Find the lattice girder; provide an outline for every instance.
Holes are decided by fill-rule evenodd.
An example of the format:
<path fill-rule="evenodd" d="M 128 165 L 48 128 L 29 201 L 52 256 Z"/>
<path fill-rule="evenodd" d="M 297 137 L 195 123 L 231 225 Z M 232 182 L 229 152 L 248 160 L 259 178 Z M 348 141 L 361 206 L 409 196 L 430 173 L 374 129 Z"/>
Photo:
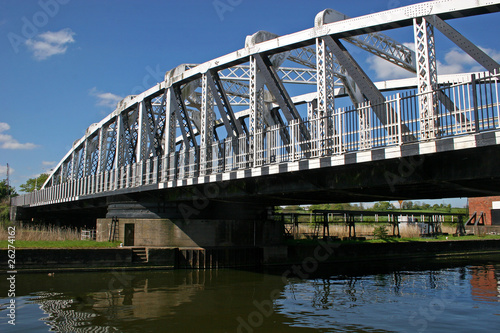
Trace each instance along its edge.
<path fill-rule="evenodd" d="M 416 55 L 418 87 L 420 114 L 420 134 L 423 139 L 431 139 L 435 137 L 437 133 L 437 119 L 436 115 L 437 109 L 437 99 L 432 91 L 437 90 L 437 63 L 435 47 L 434 30 L 432 25 L 428 23 L 425 18 L 413 19 L 414 27 L 414 31 Z"/>

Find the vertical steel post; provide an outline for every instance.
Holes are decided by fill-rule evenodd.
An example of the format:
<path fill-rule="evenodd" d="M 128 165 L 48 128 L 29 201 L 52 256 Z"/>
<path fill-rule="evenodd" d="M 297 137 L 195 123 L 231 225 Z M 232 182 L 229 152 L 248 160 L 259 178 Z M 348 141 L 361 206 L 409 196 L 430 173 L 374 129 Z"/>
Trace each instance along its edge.
<path fill-rule="evenodd" d="M 474 114 L 475 132 L 479 132 L 480 128 L 479 117 L 479 113 L 477 95 L 476 77 L 475 74 L 471 74 L 471 85 L 473 106 Z"/>
<path fill-rule="evenodd" d="M 253 167 L 259 165 L 260 161 L 260 154 L 262 151 L 262 139 L 264 127 L 263 113 L 264 107 L 264 96 L 263 81 L 257 65 L 256 60 L 252 55 L 250 58 L 250 68 L 249 72 L 250 76 L 249 89 L 250 119 L 249 123 L 250 145 L 250 151 L 253 157 Z"/>
<path fill-rule="evenodd" d="M 438 132 L 437 113 L 437 98 L 435 98 L 434 93 L 437 89 L 437 64 L 435 48 L 434 30 L 432 25 L 427 22 L 426 18 L 414 18 L 413 20 L 415 43 L 418 86 L 420 114 L 420 132 L 422 141 L 435 138 Z"/>
<path fill-rule="evenodd" d="M 312 121 L 311 115 L 314 115 L 315 121 L 317 118 L 317 123 L 315 137 L 313 138 L 318 140 L 318 147 L 319 156 L 325 155 L 330 147 L 330 140 L 332 132 L 334 132 L 333 115 L 335 106 L 334 87 L 335 78 L 334 75 L 334 60 L 332 51 L 327 46 L 325 42 L 322 38 L 316 38 L 316 55 L 317 77 L 317 89 L 318 95 L 316 112 L 313 112 L 310 116 L 310 120 Z"/>

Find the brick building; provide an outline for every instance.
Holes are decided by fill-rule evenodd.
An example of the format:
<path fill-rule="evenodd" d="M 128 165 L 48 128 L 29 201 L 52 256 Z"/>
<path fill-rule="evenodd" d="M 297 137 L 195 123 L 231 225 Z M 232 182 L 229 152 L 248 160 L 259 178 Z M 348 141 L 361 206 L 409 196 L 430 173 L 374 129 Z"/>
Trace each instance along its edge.
<path fill-rule="evenodd" d="M 485 225 L 493 225 L 500 226 L 500 196 L 493 196 L 489 197 L 477 197 L 468 199 L 469 211 L 471 217 L 476 211 L 478 215 L 479 214 L 484 211 L 485 215 Z"/>

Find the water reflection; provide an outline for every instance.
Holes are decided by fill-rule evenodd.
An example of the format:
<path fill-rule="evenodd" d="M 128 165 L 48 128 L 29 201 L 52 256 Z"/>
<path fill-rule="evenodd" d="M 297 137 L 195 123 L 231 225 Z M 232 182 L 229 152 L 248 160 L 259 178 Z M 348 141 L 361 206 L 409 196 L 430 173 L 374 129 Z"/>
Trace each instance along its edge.
<path fill-rule="evenodd" d="M 500 295 L 499 281 L 500 265 L 487 264 L 479 266 L 463 267 L 450 267 L 439 270 L 434 269 L 415 271 L 402 270 L 384 274 L 360 275 L 334 275 L 327 277 L 318 277 L 304 281 L 298 280 L 287 285 L 283 295 L 276 303 L 276 311 L 290 319 L 286 323 L 294 326 L 309 327 L 329 332 L 367 332 L 398 331 L 402 332 L 451 331 L 468 327 L 472 330 L 482 327 L 494 330 L 500 311 L 500 307 L 484 308 L 484 302 L 498 302 Z M 481 312 L 470 309 L 481 308 Z"/>
<path fill-rule="evenodd" d="M 415 262 L 400 265 L 360 264 L 323 268 L 308 279 L 283 278 L 281 269 L 265 272 L 250 272 L 229 270 L 56 274 L 51 277 L 40 274 L 19 274 L 17 293 L 25 306 L 18 309 L 18 331 L 44 331 L 67 332 L 154 332 L 159 331 L 182 332 L 326 332 L 447 331 L 459 327 L 464 330 L 495 329 L 500 314 L 499 289 L 500 265 L 492 261 L 477 262 L 473 264 L 440 262 L 438 266 Z M 0 331 L 12 331 L 12 328 L 1 322 Z M 0 304 L 6 304 L 7 299 L 1 299 Z M 2 305 L 0 316 L 6 311 Z"/>
<path fill-rule="evenodd" d="M 471 272 L 471 277 L 470 282 L 472 289 L 471 293 L 473 299 L 477 301 L 488 302 L 500 302 L 500 269 L 495 269 L 495 265 L 486 265 L 484 266 L 474 266 L 470 268 Z"/>
<path fill-rule="evenodd" d="M 255 310 L 252 300 L 266 300 L 273 291 L 282 291 L 283 283 L 279 276 L 248 272 L 227 270 L 213 271 L 201 271 L 133 272 L 89 274 L 56 274 L 53 278 L 42 275 L 29 275 L 28 285 L 21 288 L 22 292 L 28 294 L 28 304 L 37 304 L 44 314 L 38 318 L 52 331 L 63 332 L 87 332 L 91 331 L 108 332 L 151 332 L 160 330 L 181 331 L 199 331 L 201 324 L 204 332 L 234 332 L 238 324 L 237 318 Z M 269 323 L 280 325 L 275 321 Z M 37 280 L 37 284 L 29 282 Z"/>
<path fill-rule="evenodd" d="M 119 330 L 112 327 L 106 326 L 102 326 L 94 322 L 94 321 L 97 316 L 94 312 L 86 312 L 73 309 L 72 307 L 76 302 L 72 299 L 68 299 L 63 293 L 39 292 L 35 297 L 29 298 L 27 304 L 37 304 L 46 316 L 39 319 L 41 321 L 45 323 L 50 329 L 50 331 L 61 332 L 115 332 Z"/>

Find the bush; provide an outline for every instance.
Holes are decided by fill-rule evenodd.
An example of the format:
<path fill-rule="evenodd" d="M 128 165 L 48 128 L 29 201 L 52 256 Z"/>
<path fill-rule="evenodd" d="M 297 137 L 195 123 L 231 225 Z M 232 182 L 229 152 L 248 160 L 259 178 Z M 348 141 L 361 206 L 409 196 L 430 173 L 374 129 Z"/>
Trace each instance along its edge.
<path fill-rule="evenodd" d="M 0 221 L 9 221 L 10 219 L 10 207 L 7 205 L 0 204 Z"/>
<path fill-rule="evenodd" d="M 388 233 L 386 227 L 387 226 L 379 226 L 374 228 L 374 237 L 377 239 L 384 239 L 388 237 Z"/>

